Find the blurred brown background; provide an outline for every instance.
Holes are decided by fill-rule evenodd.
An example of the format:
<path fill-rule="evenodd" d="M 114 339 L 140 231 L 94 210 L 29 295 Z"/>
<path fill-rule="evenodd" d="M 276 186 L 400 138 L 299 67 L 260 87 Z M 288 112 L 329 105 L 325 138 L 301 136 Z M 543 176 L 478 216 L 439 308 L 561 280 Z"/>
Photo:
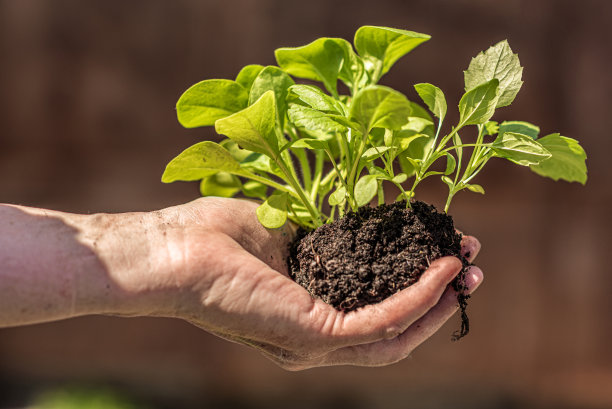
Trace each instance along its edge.
<path fill-rule="evenodd" d="M 493 161 L 477 182 L 485 186 L 486 195 L 458 194 L 451 209 L 458 227 L 481 239 L 484 248 L 477 261 L 487 277 L 469 306 L 473 332 L 458 344 L 449 340 L 459 321 L 452 321 L 404 362 L 385 368 L 326 368 L 297 373 L 285 372 L 246 348 L 222 341 L 180 321 L 91 317 L 0 331 L 0 408 L 23 407 L 40 388 L 69 384 L 110 385 L 156 407 L 201 408 L 612 408 L 612 274 L 608 261 L 611 251 L 611 125 L 612 1 L 505 0 L 329 1 L 322 0 L 154 1 L 0 0 L 0 201 L 77 212 L 114 212 L 155 209 L 193 199 L 198 195 L 197 184 L 162 185 L 159 180 L 166 163 L 187 146 L 212 135 L 211 130 L 182 130 L 175 118 L 174 103 L 188 86 L 205 78 L 233 78 L 244 64 L 273 64 L 275 47 L 303 45 L 320 36 L 339 36 L 350 39 L 362 24 L 384 25 L 432 34 L 432 40 L 401 60 L 382 81 L 417 99 L 411 84 L 430 81 L 445 90 L 450 107 L 455 106 L 463 89 L 462 71 L 476 53 L 507 37 L 525 69 L 523 89 L 512 107 L 501 110 L 494 119 L 519 119 L 537 123 L 545 134 L 557 131 L 580 140 L 588 153 L 589 180 L 586 187 L 548 180 L 504 161 Z M 427 184 L 418 192 L 421 198 L 442 205 L 447 187 L 438 182 Z"/>

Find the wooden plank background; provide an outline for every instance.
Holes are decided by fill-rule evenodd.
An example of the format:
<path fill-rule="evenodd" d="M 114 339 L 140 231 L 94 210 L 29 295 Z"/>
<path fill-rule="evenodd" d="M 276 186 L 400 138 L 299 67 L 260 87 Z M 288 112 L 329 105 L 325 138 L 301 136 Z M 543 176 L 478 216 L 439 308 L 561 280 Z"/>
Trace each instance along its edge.
<path fill-rule="evenodd" d="M 0 330 L 0 408 L 20 402 L 39 386 L 74 381 L 117 384 L 169 407 L 300 408 L 417 408 L 612 408 L 612 313 L 611 168 L 612 1 L 504 0 L 327 1 L 323 0 L 148 1 L 0 0 L 0 201 L 78 212 L 113 212 L 156 209 L 196 198 L 196 184 L 162 185 L 159 180 L 165 164 L 181 150 L 203 138 L 215 137 L 211 130 L 184 130 L 175 121 L 174 103 L 185 88 L 204 78 L 232 78 L 244 64 L 274 64 L 273 49 L 283 46 L 301 46 L 320 36 L 352 37 L 356 28 L 364 24 L 385 25 L 433 34 L 433 39 L 399 62 L 382 81 L 417 99 L 411 84 L 430 81 L 445 90 L 451 112 L 462 92 L 462 71 L 476 53 L 507 37 L 525 68 L 523 88 L 513 106 L 500 110 L 495 119 L 521 119 L 537 123 L 545 134 L 557 131 L 580 140 L 588 153 L 589 181 L 586 187 L 551 182 L 501 160 L 493 161 L 479 180 L 487 195 L 459 194 L 451 207 L 457 226 L 481 239 L 484 247 L 478 260 L 486 279 L 469 306 L 473 332 L 458 344 L 448 340 L 459 321 L 451 322 L 406 361 L 384 369 L 330 368 L 287 374 L 253 352 L 217 339 L 181 321 L 90 317 L 43 325 Z M 425 184 L 417 194 L 436 205 L 444 204 L 445 186 L 438 182 Z"/>

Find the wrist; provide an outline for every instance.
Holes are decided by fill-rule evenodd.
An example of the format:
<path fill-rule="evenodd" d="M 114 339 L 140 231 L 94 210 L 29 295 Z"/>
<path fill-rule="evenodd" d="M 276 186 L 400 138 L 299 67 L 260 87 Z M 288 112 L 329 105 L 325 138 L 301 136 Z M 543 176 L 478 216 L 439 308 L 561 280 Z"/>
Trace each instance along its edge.
<path fill-rule="evenodd" d="M 172 316 L 176 307 L 176 300 L 179 284 L 173 274 L 175 267 L 176 249 L 171 249 L 168 237 L 172 232 L 166 220 L 164 212 L 145 213 L 99 214 L 82 216 L 80 241 L 93 255 L 89 271 L 74 276 L 75 306 L 77 315 L 100 314 L 127 316 Z"/>

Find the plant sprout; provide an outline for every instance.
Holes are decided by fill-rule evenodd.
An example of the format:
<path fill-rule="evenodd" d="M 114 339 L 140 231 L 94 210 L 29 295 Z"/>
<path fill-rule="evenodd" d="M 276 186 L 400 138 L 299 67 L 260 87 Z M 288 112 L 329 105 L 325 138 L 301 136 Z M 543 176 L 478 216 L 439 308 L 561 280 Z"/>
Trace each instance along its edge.
<path fill-rule="evenodd" d="M 397 60 L 430 39 L 429 35 L 386 27 L 364 26 L 357 30 L 353 45 L 341 38 L 320 38 L 302 47 L 276 49 L 275 55 L 278 66 L 246 65 L 234 80 L 222 79 L 205 80 L 190 87 L 177 102 L 178 121 L 186 128 L 214 126 L 217 133 L 228 138 L 218 143 L 204 141 L 191 146 L 169 163 L 162 177 L 163 182 L 200 180 L 201 194 L 230 197 L 240 193 L 264 201 L 257 209 L 257 217 L 266 228 L 282 227 L 288 219 L 306 228 L 315 228 L 368 204 L 376 197 L 378 204 L 384 203 L 384 187 L 393 185 L 400 191 L 397 200 L 405 200 L 408 207 L 418 185 L 429 176 L 438 176 L 449 188 L 444 212 L 448 212 L 453 197 L 462 189 L 484 194 L 484 188 L 472 182 L 491 158 L 503 158 L 554 180 L 586 182 L 586 154 L 576 140 L 555 133 L 539 138 L 539 128 L 525 121 L 496 122 L 491 120 L 496 109 L 510 105 L 521 87 L 522 66 L 505 40 L 474 57 L 464 74 L 466 91 L 459 101 L 459 120 L 446 135 L 442 131 L 448 108 L 444 93 L 437 87 L 426 82 L 413 86 L 433 116 L 399 91 L 377 84 Z M 470 142 L 463 142 L 469 126 L 476 131 Z M 347 95 L 338 90 L 338 80 L 346 85 Z M 296 83 L 294 78 L 309 80 L 305 83 Z"/>

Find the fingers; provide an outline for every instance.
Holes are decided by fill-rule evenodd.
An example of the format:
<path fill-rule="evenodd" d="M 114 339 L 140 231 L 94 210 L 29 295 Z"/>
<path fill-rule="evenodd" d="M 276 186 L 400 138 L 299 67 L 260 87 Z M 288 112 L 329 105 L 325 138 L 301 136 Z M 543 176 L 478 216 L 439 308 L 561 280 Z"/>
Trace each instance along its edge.
<path fill-rule="evenodd" d="M 412 351 L 437 331 L 457 310 L 457 294 L 449 287 L 435 306 L 400 335 L 392 339 L 379 341 L 374 343 L 345 347 L 329 353 L 326 357 L 324 365 L 342 365 L 381 366 L 397 362 L 409 356 Z M 479 286 L 483 279 L 482 271 L 478 267 L 472 266 L 466 274 L 466 284 L 468 288 L 468 293 L 472 292 Z"/>
<path fill-rule="evenodd" d="M 480 250 L 481 246 L 480 242 L 475 237 L 471 236 L 463 235 L 461 242 L 461 255 L 467 259 L 471 264 L 478 254 Z"/>
<path fill-rule="evenodd" d="M 333 325 L 326 335 L 333 339 L 336 347 L 370 343 L 384 339 L 391 339 L 402 333 L 412 324 L 438 303 L 447 286 L 461 270 L 463 264 L 455 257 L 445 257 L 433 262 L 430 268 L 426 270 L 417 283 L 399 292 L 378 304 L 368 306 L 347 314 L 337 313 L 341 319 L 332 320 Z"/>

